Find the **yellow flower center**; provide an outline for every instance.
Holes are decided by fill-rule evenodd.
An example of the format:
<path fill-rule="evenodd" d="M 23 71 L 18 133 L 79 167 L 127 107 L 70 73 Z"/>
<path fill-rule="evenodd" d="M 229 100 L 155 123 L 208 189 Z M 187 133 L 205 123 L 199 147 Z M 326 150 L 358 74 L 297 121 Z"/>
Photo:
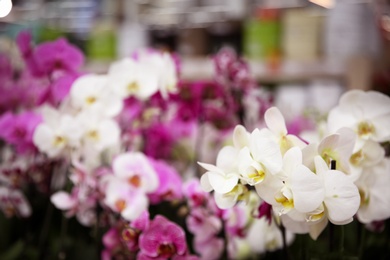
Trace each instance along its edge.
<path fill-rule="evenodd" d="M 364 121 L 362 123 L 361 121 L 358 125 L 357 134 L 358 132 L 359 137 L 364 138 L 368 138 L 373 134 L 375 133 L 375 128 L 371 123 Z"/>
<path fill-rule="evenodd" d="M 368 195 L 364 190 L 359 188 L 360 202 L 360 204 L 361 206 L 368 205 L 369 201 L 369 199 Z"/>
<path fill-rule="evenodd" d="M 92 130 L 88 132 L 88 137 L 96 141 L 98 141 L 100 137 L 98 132 L 96 130 Z"/>
<path fill-rule="evenodd" d="M 264 171 L 260 170 L 256 170 L 255 172 L 248 174 L 248 177 L 254 181 L 256 183 L 258 183 L 264 180 L 265 176 L 265 175 Z"/>
<path fill-rule="evenodd" d="M 350 158 L 350 162 L 352 165 L 359 166 L 361 165 L 365 158 L 365 156 L 362 150 L 359 150 L 359 151 L 353 154 Z"/>
<path fill-rule="evenodd" d="M 85 99 L 85 100 L 88 105 L 91 105 L 96 102 L 97 98 L 93 96 L 90 96 Z"/>
<path fill-rule="evenodd" d="M 55 147 L 56 146 L 57 147 L 62 146 L 66 144 L 66 138 L 62 136 L 55 136 L 53 143 Z"/>
<path fill-rule="evenodd" d="M 281 204 L 282 204 L 283 207 L 287 209 L 290 209 L 294 207 L 294 202 L 292 198 L 290 199 L 285 196 L 281 194 L 280 196 L 275 196 L 275 201 Z"/>
<path fill-rule="evenodd" d="M 127 89 L 128 93 L 132 94 L 136 93 L 139 89 L 139 84 L 136 82 L 132 82 L 127 85 Z"/>

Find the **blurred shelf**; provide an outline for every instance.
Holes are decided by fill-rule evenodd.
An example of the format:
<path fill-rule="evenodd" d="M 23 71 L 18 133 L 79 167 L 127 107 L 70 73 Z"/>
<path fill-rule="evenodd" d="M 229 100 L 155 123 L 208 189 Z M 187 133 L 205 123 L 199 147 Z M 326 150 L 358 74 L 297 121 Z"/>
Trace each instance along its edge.
<path fill-rule="evenodd" d="M 328 64 L 321 61 L 300 62 L 286 61 L 281 63 L 277 69 L 270 70 L 265 63 L 257 61 L 249 61 L 250 68 L 252 74 L 259 83 L 269 84 L 273 84 L 297 82 L 306 82 L 317 79 L 325 79 L 344 80 L 346 75 L 346 74 L 343 68 L 334 64 Z M 188 81 L 197 80 L 212 80 L 214 73 L 214 67 L 211 59 L 203 58 L 184 58 L 181 62 L 181 78 Z M 107 73 L 109 65 L 107 62 L 90 62 L 85 68 L 86 72 L 101 73 Z"/>

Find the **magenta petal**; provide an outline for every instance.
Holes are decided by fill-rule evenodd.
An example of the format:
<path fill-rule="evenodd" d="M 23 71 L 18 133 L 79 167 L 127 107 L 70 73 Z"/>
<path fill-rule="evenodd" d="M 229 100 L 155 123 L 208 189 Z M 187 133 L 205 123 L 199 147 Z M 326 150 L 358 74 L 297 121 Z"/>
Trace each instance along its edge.
<path fill-rule="evenodd" d="M 141 251 L 145 254 L 152 257 L 157 257 L 159 254 L 159 250 L 160 246 L 169 245 L 169 244 L 173 245 L 177 255 L 184 255 L 187 249 L 184 231 L 179 226 L 163 217 L 164 216 L 157 215 L 151 223 L 149 229 L 144 232 L 140 237 L 140 243 L 139 243 Z"/>

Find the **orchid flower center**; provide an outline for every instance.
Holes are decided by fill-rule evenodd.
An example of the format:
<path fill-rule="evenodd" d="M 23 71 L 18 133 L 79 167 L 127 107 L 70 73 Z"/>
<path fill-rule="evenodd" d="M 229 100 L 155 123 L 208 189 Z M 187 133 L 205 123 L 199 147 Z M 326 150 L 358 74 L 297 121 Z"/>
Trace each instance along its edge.
<path fill-rule="evenodd" d="M 307 215 L 306 219 L 308 222 L 312 222 L 317 221 L 323 218 L 325 214 L 325 208 L 323 204 L 321 204 L 317 209 L 312 212 L 308 214 Z"/>
<path fill-rule="evenodd" d="M 128 93 L 136 93 L 139 89 L 139 85 L 138 83 L 133 81 L 134 82 L 132 82 L 127 85 L 127 89 Z"/>
<path fill-rule="evenodd" d="M 134 175 L 129 178 L 128 179 L 128 183 L 137 188 L 141 186 L 141 179 L 139 175 Z"/>
<path fill-rule="evenodd" d="M 374 125 L 366 121 L 362 121 L 364 122 L 360 122 L 358 125 L 357 134 L 358 132 L 359 137 L 366 139 L 370 137 L 371 135 L 375 133 L 375 129 Z"/>
<path fill-rule="evenodd" d="M 126 241 L 133 241 L 138 237 L 138 233 L 132 228 L 127 228 L 122 231 L 122 238 Z"/>
<path fill-rule="evenodd" d="M 97 98 L 93 96 L 90 96 L 86 98 L 85 101 L 88 105 L 91 105 L 95 103 L 97 99 Z"/>
<path fill-rule="evenodd" d="M 88 132 L 88 137 L 96 141 L 98 141 L 100 138 L 98 131 L 94 130 L 92 130 Z"/>
<path fill-rule="evenodd" d="M 164 258 L 168 258 L 172 256 L 176 253 L 176 249 L 174 245 L 170 243 L 163 243 L 161 244 L 160 244 L 157 250 L 159 256 Z"/>
<path fill-rule="evenodd" d="M 60 135 L 56 136 L 55 137 L 53 142 L 54 146 L 58 147 L 62 146 L 66 144 L 66 138 L 62 136 L 58 136 Z"/>
<path fill-rule="evenodd" d="M 321 156 L 328 165 L 330 165 L 332 161 L 337 161 L 337 157 L 336 153 L 332 150 L 328 148 L 323 150 Z M 336 165 L 337 167 L 337 164 Z"/>
<path fill-rule="evenodd" d="M 360 202 L 361 206 L 368 205 L 369 201 L 369 197 L 368 195 L 363 189 L 359 188 Z"/>
<path fill-rule="evenodd" d="M 115 208 L 120 212 L 122 212 L 126 207 L 126 201 L 122 199 L 118 199 L 115 203 Z"/>
<path fill-rule="evenodd" d="M 359 150 L 359 151 L 353 154 L 350 158 L 350 162 L 352 165 L 359 166 L 362 164 L 365 158 L 365 156 L 362 150 Z"/>
<path fill-rule="evenodd" d="M 237 184 L 230 192 L 224 194 L 225 197 L 233 196 L 237 196 L 237 200 L 242 201 L 246 200 L 248 197 L 249 196 L 248 189 L 247 187 L 241 184 Z"/>
<path fill-rule="evenodd" d="M 294 202 L 291 190 L 286 186 L 284 186 L 281 190 L 281 191 L 276 194 L 274 198 L 275 198 L 275 201 L 279 203 L 283 206 L 285 210 L 282 210 L 282 213 L 285 213 L 294 207 Z"/>
<path fill-rule="evenodd" d="M 255 184 L 259 183 L 263 181 L 265 177 L 265 173 L 264 171 L 260 169 L 258 170 L 254 168 L 253 167 L 253 171 L 248 174 L 248 179 L 249 177 L 252 181 L 253 179 L 254 184 Z"/>

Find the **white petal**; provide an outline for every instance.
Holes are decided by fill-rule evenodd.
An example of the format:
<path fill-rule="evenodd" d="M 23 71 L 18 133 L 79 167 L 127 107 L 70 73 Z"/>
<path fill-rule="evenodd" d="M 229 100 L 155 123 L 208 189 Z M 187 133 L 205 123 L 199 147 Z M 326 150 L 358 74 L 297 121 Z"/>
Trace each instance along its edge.
<path fill-rule="evenodd" d="M 232 146 L 224 146 L 219 152 L 216 161 L 216 166 L 221 169 L 225 172 L 228 173 L 232 172 L 236 170 L 238 150 L 236 149 Z"/>
<path fill-rule="evenodd" d="M 214 189 L 213 188 L 210 184 L 208 176 L 209 173 L 207 172 L 202 175 L 200 180 L 200 184 L 202 188 L 205 192 L 210 192 Z"/>
<path fill-rule="evenodd" d="M 249 141 L 249 134 L 244 126 L 240 125 L 237 125 L 234 130 L 233 135 L 233 143 L 235 148 L 240 149 L 248 145 Z"/>
<path fill-rule="evenodd" d="M 224 175 L 219 173 L 213 172 L 209 172 L 208 176 L 210 185 L 212 186 L 214 190 L 218 193 L 224 194 L 230 192 L 237 184 L 239 179 L 237 174 L 232 174 Z"/>
<path fill-rule="evenodd" d="M 294 200 L 294 206 L 298 211 L 307 213 L 313 211 L 320 206 L 324 199 L 325 193 L 324 186 L 321 178 L 312 172 L 306 167 L 300 164 L 292 173 L 290 177 L 290 187 L 292 191 Z"/>
<path fill-rule="evenodd" d="M 220 209 L 226 209 L 231 208 L 236 204 L 237 200 L 237 196 L 227 196 L 223 194 L 221 194 L 217 192 L 215 192 L 214 195 L 215 201 L 217 205 Z"/>
<path fill-rule="evenodd" d="M 121 213 L 122 217 L 128 221 L 132 221 L 136 219 L 147 209 L 148 205 L 148 200 L 146 196 L 144 194 L 140 193 L 136 193 L 134 197 L 131 199 L 131 203 L 127 203 L 129 204 Z"/>
<path fill-rule="evenodd" d="M 314 143 L 311 143 L 304 148 L 302 149 L 303 161 L 302 159 L 303 164 L 313 171 L 315 170 L 315 166 L 314 161 L 315 156 L 318 156 L 318 144 Z"/>
<path fill-rule="evenodd" d="M 265 138 L 261 135 L 257 134 L 252 134 L 251 137 L 250 149 L 254 160 L 258 162 L 263 164 L 265 168 L 273 174 L 278 173 L 282 168 L 282 157 L 281 152 L 277 143 Z"/>
<path fill-rule="evenodd" d="M 208 171 L 213 172 L 217 172 L 223 174 L 224 174 L 224 171 L 223 171 L 219 168 L 214 165 L 205 163 L 198 162 L 199 165 Z"/>
<path fill-rule="evenodd" d="M 286 215 L 282 215 L 281 218 L 283 225 L 286 229 L 294 233 L 299 234 L 307 234 L 309 231 L 309 226 L 307 222 L 305 221 L 296 221 L 291 218 L 290 218 L 288 214 L 284 214 Z"/>
<path fill-rule="evenodd" d="M 295 169 L 297 166 L 302 164 L 302 154 L 301 150 L 297 147 L 293 147 L 286 152 L 283 157 L 283 172 L 285 176 L 289 176 Z"/>
<path fill-rule="evenodd" d="M 68 210 L 76 206 L 77 202 L 76 200 L 69 195 L 69 193 L 62 191 L 60 191 L 53 194 L 50 199 L 53 204 L 54 204 L 56 208 L 63 210 Z"/>
<path fill-rule="evenodd" d="M 329 170 L 329 168 L 325 161 L 321 158 L 323 157 L 316 155 L 314 158 L 315 169 L 318 176 L 324 177 L 325 173 Z"/>
<path fill-rule="evenodd" d="M 309 231 L 310 237 L 314 240 L 316 240 L 326 227 L 328 223 L 328 220 L 325 216 L 322 220 L 314 224 L 309 226 Z"/>
<path fill-rule="evenodd" d="M 283 181 L 278 175 L 274 175 L 266 174 L 265 179 L 260 183 L 255 185 L 255 188 L 257 193 L 260 197 L 262 199 L 271 205 L 278 205 L 278 204 L 275 200 L 275 195 L 282 189 L 283 185 Z"/>
<path fill-rule="evenodd" d="M 275 107 L 271 107 L 265 112 L 264 117 L 266 123 L 268 128 L 275 134 L 279 136 L 285 136 L 287 133 L 287 131 L 284 118 L 279 109 Z"/>
<path fill-rule="evenodd" d="M 328 217 L 331 222 L 342 222 L 347 220 L 354 216 L 358 209 L 360 204 L 360 197 L 359 192 L 355 184 L 352 183 L 345 174 L 339 171 L 330 170 L 324 173 L 325 189 L 325 198 L 324 202 L 327 208 L 328 212 Z"/>

